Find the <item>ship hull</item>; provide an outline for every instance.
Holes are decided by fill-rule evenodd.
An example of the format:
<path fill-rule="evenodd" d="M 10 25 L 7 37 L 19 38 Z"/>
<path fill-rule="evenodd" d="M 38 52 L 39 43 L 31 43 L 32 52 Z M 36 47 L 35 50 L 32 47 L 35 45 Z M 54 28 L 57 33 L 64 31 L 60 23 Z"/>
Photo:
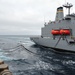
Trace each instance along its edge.
<path fill-rule="evenodd" d="M 70 39 L 64 39 L 64 41 L 61 37 L 61 39 L 55 38 L 57 39 L 50 38 L 44 37 L 46 38 L 38 37 L 31 37 L 30 39 L 35 43 L 38 45 L 50 48 L 55 49 L 59 51 L 66 51 L 71 52 L 75 52 L 75 43 L 73 42 L 74 43 L 69 43 L 74 40 Z"/>

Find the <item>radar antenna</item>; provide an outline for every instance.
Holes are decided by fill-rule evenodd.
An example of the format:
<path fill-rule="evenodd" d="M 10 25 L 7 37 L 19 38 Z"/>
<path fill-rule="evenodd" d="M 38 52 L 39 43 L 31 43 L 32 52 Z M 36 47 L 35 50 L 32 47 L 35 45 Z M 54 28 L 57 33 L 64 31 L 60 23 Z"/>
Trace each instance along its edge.
<path fill-rule="evenodd" d="M 68 3 L 62 6 L 68 9 L 68 15 L 70 15 L 70 9 L 73 5 L 72 4 L 67 2 Z"/>

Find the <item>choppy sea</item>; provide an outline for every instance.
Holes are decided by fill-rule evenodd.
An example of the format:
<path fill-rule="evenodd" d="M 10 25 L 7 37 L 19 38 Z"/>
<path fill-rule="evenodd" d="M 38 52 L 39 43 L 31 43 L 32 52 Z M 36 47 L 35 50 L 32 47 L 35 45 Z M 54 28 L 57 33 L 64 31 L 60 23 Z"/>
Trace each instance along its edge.
<path fill-rule="evenodd" d="M 3 61 L 10 66 L 9 67 L 10 71 L 14 74 L 12 75 L 75 75 L 75 54 L 73 53 L 74 54 L 70 53 L 63 53 L 57 52 L 49 48 L 48 50 L 48 48 L 40 47 L 36 45 L 30 40 L 29 36 L 17 36 L 11 35 L 13 36 L 0 36 L 0 60 L 4 60 Z"/>

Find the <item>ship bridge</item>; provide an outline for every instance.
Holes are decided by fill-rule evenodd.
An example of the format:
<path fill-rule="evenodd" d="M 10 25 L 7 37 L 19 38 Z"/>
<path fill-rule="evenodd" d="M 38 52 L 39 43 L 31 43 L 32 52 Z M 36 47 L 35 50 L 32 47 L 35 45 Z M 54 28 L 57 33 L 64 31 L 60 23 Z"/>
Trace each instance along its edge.
<path fill-rule="evenodd" d="M 74 14 L 70 14 L 66 15 L 64 19 L 67 20 L 73 20 L 74 19 L 75 21 L 75 14 L 73 13 Z"/>

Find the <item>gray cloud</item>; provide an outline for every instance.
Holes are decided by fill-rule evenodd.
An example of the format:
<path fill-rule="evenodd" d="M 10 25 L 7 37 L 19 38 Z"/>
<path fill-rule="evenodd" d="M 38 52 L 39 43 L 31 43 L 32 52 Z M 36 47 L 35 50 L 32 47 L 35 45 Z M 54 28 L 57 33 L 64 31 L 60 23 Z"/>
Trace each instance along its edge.
<path fill-rule="evenodd" d="M 14 34 L 19 34 L 17 35 L 22 34 L 22 35 L 25 34 L 23 35 L 27 34 L 25 35 L 29 34 L 28 35 L 32 34 L 30 35 L 35 34 L 41 34 L 41 27 L 43 27 L 44 21 L 44 17 L 46 22 L 47 21 L 48 23 L 48 20 L 53 20 L 55 19 L 56 9 L 59 5 L 60 6 L 65 3 L 65 1 L 59 0 L 0 0 L 0 34 L 8 34 L 6 35 L 11 34 L 11 35 Z M 69 1 L 74 4 L 74 0 Z M 73 9 L 72 9 L 73 13 L 75 10 Z"/>

